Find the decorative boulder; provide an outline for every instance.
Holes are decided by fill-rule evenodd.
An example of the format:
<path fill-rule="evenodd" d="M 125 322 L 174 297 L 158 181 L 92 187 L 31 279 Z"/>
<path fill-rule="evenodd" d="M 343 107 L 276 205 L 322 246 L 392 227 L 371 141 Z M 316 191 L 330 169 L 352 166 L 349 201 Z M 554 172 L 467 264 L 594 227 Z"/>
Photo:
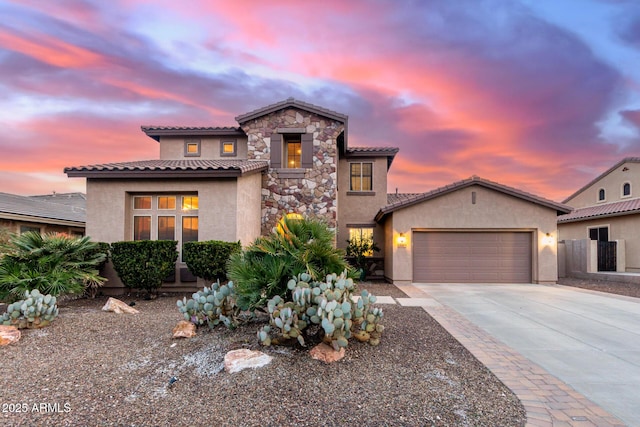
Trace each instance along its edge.
<path fill-rule="evenodd" d="M 256 368 L 264 366 L 270 363 L 272 359 L 272 357 L 262 352 L 245 349 L 240 349 L 238 350 L 232 350 L 225 355 L 224 364 L 225 370 L 230 373 L 235 373 L 247 368 Z"/>
<path fill-rule="evenodd" d="M 339 351 L 334 350 L 334 348 L 324 343 L 317 344 L 317 346 L 310 350 L 310 355 L 313 359 L 321 361 L 328 364 L 329 363 L 337 362 L 345 356 L 345 349 L 341 347 Z"/>
<path fill-rule="evenodd" d="M 130 314 L 137 314 L 139 311 L 133 308 L 121 301 L 117 299 L 110 297 L 105 304 L 102 309 L 104 311 L 110 311 L 119 314 L 125 313 Z"/>
<path fill-rule="evenodd" d="M 193 323 L 183 320 L 176 325 L 176 326 L 173 330 L 173 338 L 190 338 L 196 336 L 196 327 Z"/>
<path fill-rule="evenodd" d="M 8 326 L 0 325 L 0 346 L 8 345 L 17 342 L 21 338 L 21 332 L 14 326 Z"/>

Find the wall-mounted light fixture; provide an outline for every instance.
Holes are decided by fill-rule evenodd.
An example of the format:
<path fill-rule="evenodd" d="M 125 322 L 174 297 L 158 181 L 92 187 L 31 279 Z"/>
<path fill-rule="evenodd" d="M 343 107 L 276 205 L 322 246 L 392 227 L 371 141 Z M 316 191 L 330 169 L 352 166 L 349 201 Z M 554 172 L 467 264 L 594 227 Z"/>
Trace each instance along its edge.
<path fill-rule="evenodd" d="M 400 247 L 406 247 L 407 245 L 407 239 L 404 233 L 399 233 L 399 234 L 396 239 L 397 246 Z"/>
<path fill-rule="evenodd" d="M 547 246 L 552 246 L 555 242 L 555 240 L 552 234 L 547 232 L 545 235 L 542 239 L 542 243 Z"/>

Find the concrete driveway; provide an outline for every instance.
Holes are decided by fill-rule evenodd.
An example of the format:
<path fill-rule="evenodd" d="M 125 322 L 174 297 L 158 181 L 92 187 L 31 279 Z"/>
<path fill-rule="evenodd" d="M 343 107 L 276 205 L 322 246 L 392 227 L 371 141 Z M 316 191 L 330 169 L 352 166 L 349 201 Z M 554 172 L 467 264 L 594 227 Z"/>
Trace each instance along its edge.
<path fill-rule="evenodd" d="M 439 303 L 450 307 L 487 332 L 543 368 L 631 426 L 640 426 L 640 299 L 582 290 L 570 287 L 520 284 L 515 285 L 479 284 L 414 284 L 413 286 L 427 293 Z"/>

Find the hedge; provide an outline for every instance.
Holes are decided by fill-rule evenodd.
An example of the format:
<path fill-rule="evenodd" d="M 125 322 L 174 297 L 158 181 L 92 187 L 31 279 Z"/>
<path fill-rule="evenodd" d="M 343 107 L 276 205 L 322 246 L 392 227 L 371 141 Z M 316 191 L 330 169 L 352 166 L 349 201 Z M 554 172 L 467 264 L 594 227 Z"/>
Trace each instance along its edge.
<path fill-rule="evenodd" d="M 175 270 L 175 263 L 178 257 L 177 241 L 161 240 L 155 241 L 147 240 L 136 241 L 115 242 L 111 244 L 111 257 L 114 268 L 123 283 L 130 288 L 145 290 L 150 293 L 156 291 L 162 284 L 164 279 Z"/>
<path fill-rule="evenodd" d="M 185 243 L 183 249 L 183 259 L 187 265 L 192 274 L 208 281 L 226 280 L 226 268 L 228 260 L 233 253 L 240 252 L 241 248 L 240 242 L 228 242 L 212 240 L 211 241 L 191 242 Z"/>

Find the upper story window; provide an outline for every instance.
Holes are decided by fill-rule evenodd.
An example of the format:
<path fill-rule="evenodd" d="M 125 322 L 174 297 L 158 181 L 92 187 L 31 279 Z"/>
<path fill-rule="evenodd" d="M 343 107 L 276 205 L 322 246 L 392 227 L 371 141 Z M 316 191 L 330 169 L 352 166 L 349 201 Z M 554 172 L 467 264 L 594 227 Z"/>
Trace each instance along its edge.
<path fill-rule="evenodd" d="M 286 168 L 301 168 L 301 164 L 302 148 L 301 139 L 300 135 L 285 135 L 284 140 L 285 144 Z"/>
<path fill-rule="evenodd" d="M 313 143 L 313 134 L 309 133 L 299 133 L 304 132 L 304 128 L 287 129 L 283 128 L 271 135 L 270 150 L 270 159 L 271 167 L 275 169 L 289 168 L 290 169 L 305 169 L 313 167 L 313 154 L 314 150 Z"/>
<path fill-rule="evenodd" d="M 628 183 L 624 183 L 622 189 L 622 196 L 625 197 L 631 196 L 631 184 L 627 182 Z"/>
<path fill-rule="evenodd" d="M 184 151 L 184 156 L 187 157 L 199 157 L 201 152 L 201 141 L 199 140 L 185 140 Z"/>
<path fill-rule="evenodd" d="M 355 162 L 350 164 L 350 191 L 373 191 L 372 179 L 373 163 L 369 162 Z"/>
<path fill-rule="evenodd" d="M 236 140 L 224 140 L 226 141 L 221 141 L 220 150 L 220 155 L 223 157 L 232 157 L 236 156 L 237 142 Z"/>
<path fill-rule="evenodd" d="M 605 201 L 605 190 L 601 188 L 598 192 L 598 202 Z"/>

